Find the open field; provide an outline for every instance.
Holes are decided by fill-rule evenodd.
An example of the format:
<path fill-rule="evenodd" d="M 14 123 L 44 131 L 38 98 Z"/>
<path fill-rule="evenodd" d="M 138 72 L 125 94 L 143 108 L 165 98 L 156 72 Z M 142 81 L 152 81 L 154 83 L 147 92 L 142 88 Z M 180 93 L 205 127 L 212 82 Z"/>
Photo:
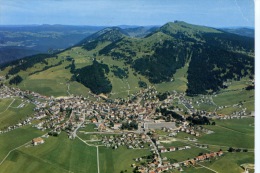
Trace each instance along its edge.
<path fill-rule="evenodd" d="M 100 168 L 100 172 L 103 173 L 118 173 L 123 170 L 123 171 L 127 170 L 127 172 L 132 172 L 133 168 L 132 169 L 131 164 L 135 163 L 135 161 L 133 159 L 144 156 L 147 156 L 151 154 L 149 150 L 145 149 L 128 149 L 125 147 L 119 147 L 118 149 L 114 150 L 110 148 L 103 147 L 99 147 Z"/>
<path fill-rule="evenodd" d="M 4 99 L 0 99 L 0 116 L 2 112 L 3 113 L 7 108 L 13 101 L 13 99 L 9 98 L 11 99 L 8 98 Z"/>
<path fill-rule="evenodd" d="M 5 172 L 13 173 L 17 173 L 21 172 L 21 170 L 28 172 L 36 172 L 43 173 L 50 172 L 54 173 L 67 172 L 69 171 L 65 170 L 57 165 L 51 163 L 47 161 L 40 158 L 29 155 L 17 150 L 15 150 L 9 155 L 8 160 L 5 161 L 3 165 L 0 166 L 0 173 L 7 173 Z M 29 166 L 28 164 L 29 162 Z"/>
<path fill-rule="evenodd" d="M 66 172 L 75 172 L 79 173 L 84 172 L 93 172 L 93 173 L 97 172 L 97 160 L 96 147 L 90 147 L 88 146 L 78 139 L 73 140 L 69 140 L 66 134 L 62 133 L 59 137 L 49 137 L 48 139 L 44 138 L 45 143 L 37 146 L 23 147 L 19 149 L 14 154 L 9 156 L 2 166 L 0 168 L 5 173 L 7 169 L 11 173 L 19 172 L 19 170 L 23 170 L 25 172 L 40 170 L 43 168 L 43 172 L 45 170 L 49 170 L 54 167 L 56 168 L 50 172 Z M 33 166 L 28 166 L 28 162 L 33 164 Z M 12 166 L 15 161 L 15 167 Z"/>
<path fill-rule="evenodd" d="M 97 126 L 93 123 L 92 123 L 85 125 L 85 127 L 84 128 L 80 128 L 79 131 L 92 132 L 97 132 Z"/>
<path fill-rule="evenodd" d="M 19 128 L 11 131 L 7 133 L 1 134 L 0 135 L 0 161 L 2 161 L 9 151 L 30 141 L 34 138 L 42 135 L 44 132 L 37 130 L 34 128 L 28 126 L 24 126 L 24 127 Z M 0 165 L 0 169 L 1 171 L 1 167 Z"/>
<path fill-rule="evenodd" d="M 191 146 L 191 149 L 179 150 L 171 152 L 162 153 L 161 156 L 163 157 L 167 157 L 169 159 L 173 159 L 179 162 L 179 161 L 183 161 L 189 159 L 193 159 L 193 158 L 198 156 L 200 152 L 201 153 L 205 153 L 210 152 L 204 149 L 199 148 Z"/>
<path fill-rule="evenodd" d="M 234 130 L 239 132 L 244 133 L 248 135 L 254 136 L 254 118 L 246 118 L 242 119 L 238 119 L 222 120 L 216 120 L 216 125 L 217 125 Z"/>
<path fill-rule="evenodd" d="M 213 97 L 214 102 L 219 106 L 223 106 L 228 105 L 238 104 L 239 102 L 250 101 L 254 100 L 254 90 L 247 91 L 245 90 L 240 90 L 236 91 L 230 91 L 218 94 L 216 97 Z"/>
<path fill-rule="evenodd" d="M 170 143 L 166 142 L 168 143 L 161 142 L 161 146 L 162 144 L 165 148 L 172 147 L 182 147 L 187 146 L 187 144 L 179 141 L 176 141 L 172 142 L 168 142 Z"/>
<path fill-rule="evenodd" d="M 0 112 L 0 130 L 9 126 L 16 124 L 20 121 L 24 119 L 28 116 L 31 116 L 33 114 L 33 110 L 35 106 L 34 105 L 30 103 L 26 103 L 24 107 L 22 108 L 17 108 L 17 105 L 19 105 L 20 101 L 19 100 L 15 103 L 14 101 L 16 107 L 13 107 L 13 103 L 5 112 Z M 2 108 L 6 109 L 9 104 L 7 106 L 3 107 Z M 7 102 L 9 103 L 9 98 Z M 18 104 L 16 104 L 17 102 Z"/>
<path fill-rule="evenodd" d="M 250 163 L 254 164 L 254 153 L 225 153 L 225 155 L 217 160 L 215 160 L 211 163 L 204 163 L 202 164 L 217 171 L 221 173 L 234 173 L 243 172 L 243 169 L 239 166 L 242 164 L 246 163 Z"/>
<path fill-rule="evenodd" d="M 188 65 L 186 65 L 182 68 L 178 69 L 174 75 L 173 74 L 174 81 L 170 82 L 164 82 L 160 84 L 156 84 L 155 86 L 159 92 L 163 92 L 175 90 L 179 92 L 185 92 L 187 88 L 187 75 Z"/>
<path fill-rule="evenodd" d="M 198 138 L 200 143 L 207 144 L 211 144 L 223 146 L 237 147 L 240 148 L 248 148 L 253 149 L 254 147 L 254 138 L 253 134 L 244 133 L 239 131 L 234 130 L 224 127 L 216 125 L 217 126 L 203 126 L 206 128 L 210 130 L 214 131 L 214 133 L 206 135 L 202 135 L 204 136 Z"/>

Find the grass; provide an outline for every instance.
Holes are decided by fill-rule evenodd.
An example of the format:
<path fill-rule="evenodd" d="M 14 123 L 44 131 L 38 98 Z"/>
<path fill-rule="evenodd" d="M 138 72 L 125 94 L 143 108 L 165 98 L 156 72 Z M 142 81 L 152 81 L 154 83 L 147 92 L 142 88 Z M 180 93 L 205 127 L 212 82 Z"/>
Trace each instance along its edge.
<path fill-rule="evenodd" d="M 79 173 L 84 172 L 97 172 L 97 152 L 96 147 L 90 147 L 88 146 L 78 139 L 73 140 L 69 140 L 64 132 L 58 137 L 49 137 L 48 139 L 44 138 L 46 143 L 36 146 L 32 147 L 23 147 L 19 149 L 14 155 L 8 157 L 8 159 L 1 167 L 4 169 L 11 173 L 19 172 L 19 170 L 23 170 L 25 172 L 29 172 L 35 170 L 40 170 L 45 169 L 49 170 L 53 167 L 57 169 L 51 170 L 51 172 L 75 172 Z M 29 166 L 24 163 L 33 163 L 33 167 Z M 16 161 L 15 167 L 12 167 L 12 161 Z"/>
<path fill-rule="evenodd" d="M 27 117 L 32 115 L 34 107 L 35 107 L 34 105 L 30 103 L 26 103 L 24 107 L 22 108 L 14 108 L 12 103 L 12 107 L 10 107 L 4 112 L 0 113 L 0 129 L 7 128 L 9 126 L 16 124 L 21 121 Z"/>
<path fill-rule="evenodd" d="M 179 141 L 173 141 L 175 142 L 165 143 L 161 142 L 161 146 L 162 145 L 167 148 L 169 147 L 173 147 L 171 146 L 176 147 L 180 147 L 187 146 L 187 144 Z"/>
<path fill-rule="evenodd" d="M 215 121 L 217 125 L 234 130 L 239 132 L 244 133 L 248 135 L 254 136 L 254 126 L 252 126 L 254 123 L 254 118 L 245 118 L 243 119 L 237 119 L 221 120 L 217 120 Z"/>
<path fill-rule="evenodd" d="M 159 92 L 163 92 L 175 90 L 179 92 L 185 92 L 187 88 L 187 81 L 186 74 L 187 76 L 188 65 L 185 65 L 184 67 L 177 70 L 173 77 L 174 79 L 174 81 L 170 82 L 165 82 L 158 84 L 155 85 L 155 86 L 158 91 Z"/>
<path fill-rule="evenodd" d="M 55 173 L 64 172 L 69 172 L 63 169 L 58 166 L 48 162 L 45 160 L 43 160 L 40 158 L 25 154 L 23 152 L 15 150 L 15 151 L 10 154 L 8 158 L 0 168 L 0 173 L 4 173 L 6 172 L 13 173 L 17 173 L 21 172 L 22 169 L 24 173 L 25 172 L 37 172 L 42 173 L 51 172 Z M 29 165 L 28 167 L 28 163 L 30 163 Z"/>
<path fill-rule="evenodd" d="M 162 153 L 161 156 L 163 157 L 167 157 L 169 159 L 174 159 L 178 161 L 183 161 L 189 159 L 191 159 L 199 155 L 199 153 L 206 153 L 210 152 L 204 149 L 199 148 L 191 146 L 191 149 L 181 150 L 179 150 L 171 152 Z"/>
<path fill-rule="evenodd" d="M 100 172 L 105 173 L 118 173 L 123 170 L 123 171 L 127 170 L 127 172 L 132 172 L 133 168 L 132 169 L 131 164 L 135 163 L 134 159 L 139 157 L 146 156 L 151 154 L 149 150 L 145 149 L 128 149 L 125 147 L 119 147 L 118 149 L 114 150 L 110 148 L 103 147 L 99 147 L 100 168 Z"/>
<path fill-rule="evenodd" d="M 2 162 L 2 159 L 6 156 L 9 151 L 32 140 L 34 138 L 42 135 L 44 133 L 41 131 L 37 130 L 34 128 L 28 126 L 24 126 L 24 127 L 19 128 L 11 131 L 7 133 L 1 134 L 0 135 L 0 159 Z M 0 169 L 1 171 L 1 167 L 0 165 Z"/>
<path fill-rule="evenodd" d="M 218 94 L 217 97 L 213 97 L 214 102 L 219 106 L 221 106 L 237 104 L 240 102 L 246 101 L 250 101 L 254 100 L 254 90 L 247 91 L 245 90 L 240 90 L 236 91 L 231 91 Z"/>
<path fill-rule="evenodd" d="M 24 102 L 19 98 L 15 98 L 14 102 L 12 103 L 11 107 L 16 108 L 21 104 Z"/>
<path fill-rule="evenodd" d="M 252 153 L 225 153 L 225 155 L 217 160 L 213 161 L 213 163 L 205 163 L 205 166 L 209 167 L 218 172 L 225 173 L 233 173 L 244 172 L 240 165 L 246 163 L 254 163 L 254 154 Z"/>
<path fill-rule="evenodd" d="M 246 148 L 254 148 L 254 137 L 253 135 L 249 135 L 245 133 L 241 133 L 241 132 L 219 126 L 203 126 L 206 128 L 215 132 L 213 134 L 203 135 L 203 136 L 198 138 L 199 140 L 199 142 L 201 142 L 205 144 L 209 144 L 216 145 L 233 147 Z"/>
<path fill-rule="evenodd" d="M 184 168 L 182 172 L 183 173 L 214 173 L 214 172 L 208 169 L 198 166 L 197 167 L 193 168 L 195 167 Z"/>
<path fill-rule="evenodd" d="M 5 98 L 7 99 L 0 99 L 0 114 L 4 112 L 8 106 L 12 103 L 13 99 Z"/>
<path fill-rule="evenodd" d="M 93 123 L 89 124 L 87 124 L 84 128 L 80 128 L 80 131 L 91 132 L 97 132 L 97 126 Z"/>

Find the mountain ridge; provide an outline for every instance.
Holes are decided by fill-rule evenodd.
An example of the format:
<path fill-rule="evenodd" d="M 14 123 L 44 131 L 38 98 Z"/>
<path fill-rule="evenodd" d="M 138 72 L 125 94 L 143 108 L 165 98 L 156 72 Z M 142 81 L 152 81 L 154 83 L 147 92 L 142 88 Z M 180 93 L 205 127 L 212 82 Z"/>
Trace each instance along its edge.
<path fill-rule="evenodd" d="M 134 38 L 125 32 L 121 28 L 115 27 L 106 28 L 84 39 L 78 45 L 51 56 L 59 60 L 54 65 L 60 62 L 66 64 L 71 62 L 69 59 L 64 59 L 64 55 L 71 58 L 73 63 L 65 69 L 71 68 L 70 72 L 65 72 L 73 76 L 84 76 L 85 67 L 94 68 L 99 68 L 101 64 L 107 65 L 108 71 L 95 74 L 100 77 L 100 83 L 111 83 L 112 89 L 108 90 L 107 94 L 121 91 L 117 86 L 119 81 L 127 81 L 134 80 L 129 88 L 136 87 L 135 91 L 139 88 L 138 83 L 146 82 L 150 85 L 160 85 L 166 82 L 174 84 L 175 80 L 174 75 L 179 69 L 187 68 L 187 72 L 181 77 L 187 79 L 187 84 L 182 84 L 182 88 L 187 88 L 186 92 L 188 95 L 213 93 L 225 88 L 223 84 L 228 80 L 239 80 L 244 77 L 254 78 L 254 47 L 254 39 L 245 37 L 208 27 L 194 25 L 183 22 L 175 21 L 177 22 L 170 22 L 156 29 L 152 32 L 142 38 Z M 19 65 L 15 65 L 6 72 L 10 75 L 20 74 Z M 89 81 L 90 78 L 84 78 L 84 82 L 76 78 L 78 82 L 89 88 L 89 83 L 93 83 L 93 80 Z M 91 91 L 99 95 L 93 86 Z M 33 64 L 27 68 L 29 69 L 34 68 Z M 43 60 L 39 60 L 36 64 L 44 61 L 44 57 Z M 40 73 L 45 73 L 43 67 Z M 24 75 L 27 81 L 29 76 Z M 48 66 L 48 68 L 54 68 L 54 66 Z M 24 67 L 22 71 L 28 71 Z M 92 67 L 92 63 L 97 64 Z M 92 62 L 95 58 L 96 63 Z M 47 62 L 52 61 L 51 58 Z"/>

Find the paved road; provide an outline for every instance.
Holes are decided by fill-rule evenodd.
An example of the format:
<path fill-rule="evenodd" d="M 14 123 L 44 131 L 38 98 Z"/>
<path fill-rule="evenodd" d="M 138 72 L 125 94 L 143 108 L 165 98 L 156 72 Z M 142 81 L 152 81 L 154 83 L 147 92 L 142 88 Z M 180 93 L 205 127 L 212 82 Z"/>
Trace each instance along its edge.
<path fill-rule="evenodd" d="M 5 112 L 13 103 L 16 99 L 13 99 L 13 100 L 4 111 L 0 113 L 1 114 Z"/>
<path fill-rule="evenodd" d="M 162 165 L 162 160 L 158 150 L 154 143 L 150 137 L 150 136 L 147 135 L 155 150 L 157 155 L 158 155 L 159 160 L 159 164 L 158 167 L 161 167 Z"/>
<path fill-rule="evenodd" d="M 85 114 L 83 114 L 83 121 L 79 124 L 78 125 L 76 129 L 72 132 L 72 136 L 74 139 L 77 135 L 76 134 L 77 131 L 82 125 L 85 121 Z"/>
<path fill-rule="evenodd" d="M 99 164 L 99 150 L 98 146 L 96 146 L 97 150 L 97 165 L 98 173 L 100 173 Z"/>

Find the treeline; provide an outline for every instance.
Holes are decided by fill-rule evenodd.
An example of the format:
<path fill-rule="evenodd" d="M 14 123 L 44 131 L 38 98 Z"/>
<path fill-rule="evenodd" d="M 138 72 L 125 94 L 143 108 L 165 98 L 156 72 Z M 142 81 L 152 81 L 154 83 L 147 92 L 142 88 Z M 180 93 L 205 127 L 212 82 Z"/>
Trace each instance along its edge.
<path fill-rule="evenodd" d="M 172 118 L 183 121 L 184 119 L 182 115 L 180 115 L 177 113 L 173 111 L 169 110 L 165 108 L 159 108 L 155 110 L 157 111 L 155 112 L 161 112 L 162 115 L 165 116 L 171 115 L 172 117 Z"/>
<path fill-rule="evenodd" d="M 96 41 L 92 41 L 82 46 L 83 48 L 89 51 L 95 49 L 97 46 L 99 42 L 100 41 L 94 40 Z"/>
<path fill-rule="evenodd" d="M 239 80 L 243 77 L 250 75 L 254 75 L 254 59 L 246 55 L 237 53 L 231 52 L 213 47 L 204 47 L 198 51 L 194 51 L 189 65 L 188 72 L 188 85 L 187 83 L 188 88 L 186 92 L 188 95 L 199 94 L 204 94 L 211 93 L 208 91 L 214 92 L 218 91 L 222 88 L 227 87 L 222 84 L 229 79 Z"/>
<path fill-rule="evenodd" d="M 181 46 L 177 46 L 175 42 L 171 41 L 165 41 L 162 46 L 156 47 L 155 46 L 155 51 L 154 55 L 150 56 L 148 56 L 135 60 L 133 65 L 132 67 L 138 72 L 143 75 L 147 77 L 151 83 L 159 83 L 169 81 L 172 79 L 173 75 L 176 71 L 178 69 L 184 66 L 188 59 L 188 55 L 189 51 L 184 47 L 187 47 L 183 45 Z"/>
<path fill-rule="evenodd" d="M 115 76 L 121 79 L 126 78 L 128 78 L 128 73 L 129 75 L 128 68 L 123 68 L 123 69 L 118 66 L 114 65 L 113 65 L 111 70 L 114 74 Z"/>
<path fill-rule="evenodd" d="M 138 128 L 138 123 L 135 121 L 131 121 L 130 123 L 126 122 L 122 123 L 121 129 L 124 130 L 124 129 L 131 130 L 137 130 Z"/>
<path fill-rule="evenodd" d="M 23 78 L 19 75 L 17 75 L 9 81 L 10 86 L 11 85 L 13 84 L 17 85 L 23 81 Z"/>
<path fill-rule="evenodd" d="M 220 48 L 221 49 L 223 49 L 235 51 L 239 50 L 240 51 L 250 52 L 254 52 L 254 38 L 247 37 L 229 33 L 225 32 L 221 33 L 205 33 L 202 35 L 205 40 L 207 45 L 216 46 Z"/>
<path fill-rule="evenodd" d="M 190 122 L 191 122 L 192 125 L 209 125 L 211 124 L 209 120 L 206 116 L 202 116 L 197 114 L 192 114 L 192 116 L 187 117 L 186 120 Z M 215 121 L 214 123 L 211 125 L 215 125 Z"/>
<path fill-rule="evenodd" d="M 98 63 L 95 58 L 92 65 L 81 68 L 74 71 L 74 76 L 73 74 L 72 79 L 74 79 L 78 82 L 89 88 L 92 92 L 96 94 L 105 93 L 110 93 L 112 89 L 112 85 L 108 78 L 106 76 L 109 72 L 109 67 L 105 64 Z"/>
<path fill-rule="evenodd" d="M 32 75 L 46 70 L 50 68 L 58 66 L 62 64 L 62 61 L 61 61 L 56 64 L 50 65 L 48 66 L 44 66 L 44 68 L 40 70 L 35 71 L 29 74 L 30 75 Z"/>
<path fill-rule="evenodd" d="M 39 55 L 35 55 L 24 58 L 25 59 L 15 61 L 11 63 L 9 63 L 2 67 L 3 68 L 4 68 L 10 65 L 10 66 L 14 66 L 9 70 L 8 74 L 10 75 L 12 75 L 16 74 L 22 70 L 24 70 L 24 71 L 29 68 L 33 67 L 36 63 L 42 63 L 46 65 L 48 65 L 48 62 L 44 59 L 53 57 L 55 55 L 49 54 L 37 54 Z"/>

